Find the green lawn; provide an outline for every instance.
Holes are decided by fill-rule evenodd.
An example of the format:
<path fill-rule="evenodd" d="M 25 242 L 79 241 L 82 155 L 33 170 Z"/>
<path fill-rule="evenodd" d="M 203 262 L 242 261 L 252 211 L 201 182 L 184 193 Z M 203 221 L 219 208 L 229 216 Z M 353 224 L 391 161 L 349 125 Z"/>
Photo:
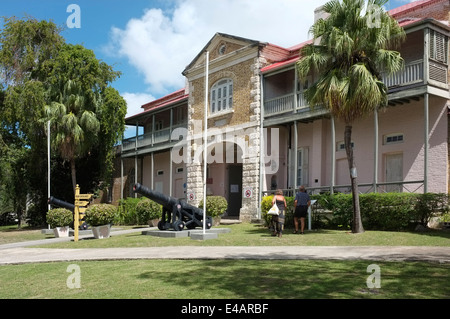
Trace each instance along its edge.
<path fill-rule="evenodd" d="M 123 299 L 147 298 L 152 299 L 262 299 L 381 299 L 450 299 L 450 264 L 418 262 L 334 261 L 299 260 L 134 260 L 124 261 L 62 262 L 0 266 L 0 298 L 27 299 L 45 298 L 72 299 L 76 298 Z M 216 245 L 258 246 L 269 245 L 371 245 L 450 246 L 450 233 L 446 231 L 410 232 L 387 232 L 367 231 L 362 234 L 354 234 L 344 231 L 324 230 L 308 232 L 304 235 L 294 235 L 288 229 L 282 238 L 272 237 L 264 226 L 252 224 L 240 224 L 222 227 L 231 227 L 231 233 L 219 234 L 218 239 L 197 241 L 186 238 L 162 238 L 143 235 L 139 232 L 98 240 L 91 239 L 40 246 L 48 248 L 79 248 L 132 247 Z M 380 266 L 380 288 L 368 288 L 367 280 L 371 273 L 366 270 L 371 263 Z M 81 288 L 70 289 L 66 282 L 71 274 L 67 269 L 72 264 L 79 266 Z M 16 232 L 10 229 L 0 231 L 0 243 L 19 239 L 26 231 Z M 40 234 L 27 234 L 26 237 L 37 236 L 39 240 L 51 236 Z"/>
<path fill-rule="evenodd" d="M 67 262 L 0 266 L 0 298 L 54 298 L 63 299 L 67 298 L 128 299 L 142 298 L 161 299 L 294 299 L 332 298 L 337 299 L 374 298 L 392 299 L 403 298 L 437 299 L 450 298 L 450 288 L 448 284 L 450 265 L 415 262 L 325 261 L 292 260 L 288 261 L 226 260 L 137 260 L 133 261 L 97 261 L 76 263 L 80 268 L 80 288 L 70 289 L 66 284 L 71 273 L 67 272 L 67 267 L 73 263 Z M 380 288 L 368 288 L 366 281 L 371 273 L 367 273 L 367 267 L 374 263 L 380 267 Z"/>

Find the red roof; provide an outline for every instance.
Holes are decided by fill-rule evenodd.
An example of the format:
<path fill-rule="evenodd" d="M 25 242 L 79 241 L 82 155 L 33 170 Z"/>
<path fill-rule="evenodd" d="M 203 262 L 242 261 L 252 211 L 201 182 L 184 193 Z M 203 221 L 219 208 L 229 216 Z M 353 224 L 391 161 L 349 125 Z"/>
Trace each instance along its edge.
<path fill-rule="evenodd" d="M 408 12 L 412 12 L 424 6 L 426 6 L 432 4 L 432 3 L 442 1 L 440 0 L 420 0 L 418 1 L 411 2 L 409 3 L 404 5 L 388 11 L 389 14 L 395 18 L 397 15 L 404 14 Z"/>
<path fill-rule="evenodd" d="M 298 53 L 301 48 L 308 44 L 312 43 L 312 40 L 309 40 L 296 45 L 287 49 L 292 53 L 296 53 L 296 56 L 291 56 L 283 60 L 278 61 L 271 64 L 261 69 L 262 73 L 268 72 L 296 63 L 299 59 Z M 387 11 L 392 17 L 396 18 L 401 15 L 421 9 L 425 6 L 427 6 L 443 0 L 419 0 L 404 5 L 394 9 Z M 426 18 L 405 18 L 403 19 L 399 19 L 399 25 L 403 27 L 418 21 L 424 20 Z"/>
<path fill-rule="evenodd" d="M 282 61 L 271 64 L 261 69 L 261 72 L 264 73 L 272 71 L 286 66 L 291 64 L 295 64 L 299 59 L 299 56 L 298 56 Z"/>
<path fill-rule="evenodd" d="M 188 100 L 189 94 L 185 94 L 185 89 L 183 88 L 156 100 L 153 101 L 143 105 L 144 111 L 126 118 L 126 120 L 129 120 L 141 117 L 141 116 L 159 109 L 163 108 L 163 107 L 175 104 L 184 100 Z"/>
<path fill-rule="evenodd" d="M 289 48 L 288 49 L 290 53 L 290 54 L 288 58 L 271 64 L 261 69 L 261 72 L 266 73 L 289 65 L 294 64 L 299 60 L 299 56 L 298 53 L 300 49 L 306 45 L 310 44 L 313 40 L 311 39 L 296 45 Z"/>
<path fill-rule="evenodd" d="M 178 90 L 163 97 L 143 105 L 142 108 L 146 111 L 152 110 L 170 104 L 174 103 L 180 100 L 181 100 L 187 96 L 189 96 L 185 94 L 185 88 Z"/>

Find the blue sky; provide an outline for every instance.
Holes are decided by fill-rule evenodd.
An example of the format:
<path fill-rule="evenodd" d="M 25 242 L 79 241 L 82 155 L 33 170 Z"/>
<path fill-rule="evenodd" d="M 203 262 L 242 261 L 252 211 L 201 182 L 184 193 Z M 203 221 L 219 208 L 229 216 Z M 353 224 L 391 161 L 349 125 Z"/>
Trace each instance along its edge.
<path fill-rule="evenodd" d="M 308 30 L 313 21 L 314 9 L 328 1 L 326 0 L 165 0 L 19 0 L 9 1 L 1 0 L 0 16 L 23 18 L 28 15 L 38 19 L 52 20 L 57 24 L 65 28 L 62 34 L 69 43 L 82 44 L 87 48 L 93 50 L 99 59 L 111 65 L 123 75 L 112 84 L 128 102 L 128 116 L 141 112 L 140 105 L 184 87 L 184 79 L 181 74 L 183 70 L 213 36 L 217 32 L 221 32 L 288 47 L 295 45 L 308 39 Z M 80 9 L 81 28 L 68 28 L 67 21 L 75 11 L 67 11 L 69 4 L 77 4 Z M 412 1 L 408 0 L 390 0 L 386 9 L 392 9 Z"/>

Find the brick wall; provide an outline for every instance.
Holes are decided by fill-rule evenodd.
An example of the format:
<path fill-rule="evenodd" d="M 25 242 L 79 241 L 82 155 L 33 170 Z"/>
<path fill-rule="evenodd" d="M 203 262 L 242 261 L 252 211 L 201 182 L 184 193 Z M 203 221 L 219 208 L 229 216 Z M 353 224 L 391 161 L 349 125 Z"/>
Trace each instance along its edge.
<path fill-rule="evenodd" d="M 233 112 L 222 115 L 210 117 L 208 121 L 208 128 L 217 128 L 238 127 L 242 125 L 249 125 L 255 128 L 245 139 L 249 149 L 253 151 L 257 149 L 259 154 L 260 136 L 260 69 L 262 65 L 259 58 L 239 57 L 242 61 L 236 64 L 220 60 L 216 49 L 210 49 L 210 70 L 216 70 L 210 73 L 208 81 L 208 92 L 217 81 L 228 78 L 233 80 Z M 249 221 L 256 216 L 259 205 L 258 201 L 259 185 L 259 155 L 249 158 L 243 158 L 243 172 L 242 187 L 254 189 L 252 198 L 243 198 L 240 213 L 240 220 Z M 203 121 L 204 117 L 205 83 L 204 77 L 192 79 L 189 84 L 188 130 L 190 134 L 199 133 L 194 131 L 194 121 Z M 195 193 L 195 200 L 191 203 L 196 206 L 203 197 L 203 165 L 199 163 L 191 163 L 187 165 L 188 179 L 188 193 Z M 236 44 L 226 43 L 227 50 L 234 51 L 242 47 Z M 194 152 L 191 145 L 188 145 L 188 150 L 193 156 Z M 218 47 L 224 43 L 220 42 Z"/>
<path fill-rule="evenodd" d="M 407 8 L 402 11 L 393 10 L 393 17 L 399 20 L 406 18 L 432 18 L 441 21 L 450 21 L 449 13 L 450 9 L 450 0 L 431 0 L 425 2 L 411 3 L 409 8 Z"/>

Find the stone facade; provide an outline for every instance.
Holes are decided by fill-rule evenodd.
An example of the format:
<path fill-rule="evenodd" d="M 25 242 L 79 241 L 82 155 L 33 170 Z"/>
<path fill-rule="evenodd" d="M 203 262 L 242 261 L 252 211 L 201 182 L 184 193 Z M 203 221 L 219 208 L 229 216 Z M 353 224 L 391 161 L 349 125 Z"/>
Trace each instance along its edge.
<path fill-rule="evenodd" d="M 216 135 L 220 134 L 223 142 L 239 144 L 239 148 L 243 155 L 241 161 L 235 153 L 232 163 L 227 159 L 226 164 L 242 163 L 242 184 L 239 190 L 242 194 L 242 205 L 240 210 L 239 217 L 242 221 L 248 221 L 257 216 L 259 207 L 259 192 L 261 129 L 261 85 L 260 70 L 264 59 L 259 58 L 259 46 L 253 42 L 217 34 L 206 49 L 210 52 L 208 86 L 209 95 L 213 85 L 223 79 L 231 79 L 233 84 L 233 105 L 232 110 L 216 114 L 208 114 L 208 130 L 214 131 Z M 190 93 L 188 105 L 188 141 L 188 154 L 195 158 L 195 153 L 203 144 L 202 136 L 203 130 L 205 91 L 205 76 L 201 72 L 205 70 L 205 61 L 200 58 L 192 63 L 193 73 L 189 68 L 184 72 L 188 80 Z M 203 162 L 194 160 L 187 164 L 187 180 L 188 194 L 194 194 L 192 202 L 195 206 L 202 200 L 204 191 Z"/>
<path fill-rule="evenodd" d="M 169 165 L 174 145 L 169 139 L 156 145 L 139 146 L 134 150 L 135 140 L 129 141 L 128 150 L 122 151 L 124 177 L 121 190 L 127 197 L 136 170 L 138 181 L 151 186 L 159 179 L 164 180 L 164 193 L 176 194 L 177 185 L 184 185 L 185 197 L 192 205 L 198 205 L 203 198 L 206 180 L 206 194 L 223 195 L 232 204 L 238 204 L 236 217 L 245 222 L 258 216 L 261 195 L 276 187 L 290 191 L 301 184 L 317 191 L 329 190 L 330 185 L 340 192 L 348 182 L 348 170 L 345 152 L 337 147 L 343 142 L 343 123 L 333 123 L 325 112 L 308 110 L 302 99 L 304 87 L 296 85 L 295 66 L 300 49 L 309 41 L 287 48 L 229 35 L 217 33 L 183 71 L 186 81 L 185 88 L 143 106 L 145 112 L 128 119 L 129 124 L 143 126 L 145 134 L 152 130 L 149 123 L 156 123 L 165 114 L 164 123 L 172 122 L 178 107 L 187 111 L 186 144 L 182 153 L 187 155 L 183 164 Z M 449 187 L 450 166 L 449 143 L 450 122 L 447 114 L 448 98 L 447 94 L 450 75 L 448 70 L 449 80 L 446 84 L 434 83 L 404 83 L 392 92 L 389 108 L 377 115 L 378 131 L 378 157 L 374 160 L 374 120 L 372 116 L 354 126 L 355 155 L 360 161 L 358 181 L 371 187 L 375 183 L 391 182 L 386 175 L 387 159 L 402 153 L 401 180 L 411 182 L 425 180 L 424 165 L 423 127 L 424 89 L 431 89 L 429 109 L 430 132 L 428 184 L 429 191 L 443 192 Z M 390 13 L 396 18 L 414 27 L 400 51 L 406 62 L 425 60 L 424 34 L 428 22 L 448 36 L 448 28 L 442 26 L 442 22 L 429 22 L 420 20 L 428 15 L 444 22 L 448 15 L 448 0 L 416 1 Z M 221 112 L 212 112 L 211 99 L 213 87 L 225 80 L 233 85 L 232 107 Z M 203 160 L 203 143 L 205 100 L 205 91 L 208 92 L 208 171 L 205 179 Z M 384 135 L 402 133 L 402 143 L 383 144 Z M 267 132 L 267 141 L 263 141 L 265 135 L 262 131 L 262 111 L 264 100 L 266 104 L 264 127 Z M 205 76 L 206 56 L 205 52 L 209 52 L 208 88 L 205 88 Z M 173 171 L 158 177 L 158 170 Z M 238 193 L 242 196 L 231 199 L 231 192 Z M 114 188 L 121 187 L 117 175 Z M 182 184 L 176 182 L 174 174 L 178 174 Z M 424 186 L 418 186 L 416 191 L 424 191 Z M 239 175 L 240 182 L 230 180 Z M 150 153 L 154 159 L 154 166 L 149 159 Z M 277 152 L 271 152 L 276 142 Z M 276 109 L 270 107 L 275 99 Z M 263 158 L 265 171 L 261 171 Z M 236 166 L 243 174 L 236 173 Z M 226 152 L 218 155 L 221 148 Z M 447 176 L 441 172 L 449 170 Z M 157 157 L 162 152 L 165 157 Z"/>

